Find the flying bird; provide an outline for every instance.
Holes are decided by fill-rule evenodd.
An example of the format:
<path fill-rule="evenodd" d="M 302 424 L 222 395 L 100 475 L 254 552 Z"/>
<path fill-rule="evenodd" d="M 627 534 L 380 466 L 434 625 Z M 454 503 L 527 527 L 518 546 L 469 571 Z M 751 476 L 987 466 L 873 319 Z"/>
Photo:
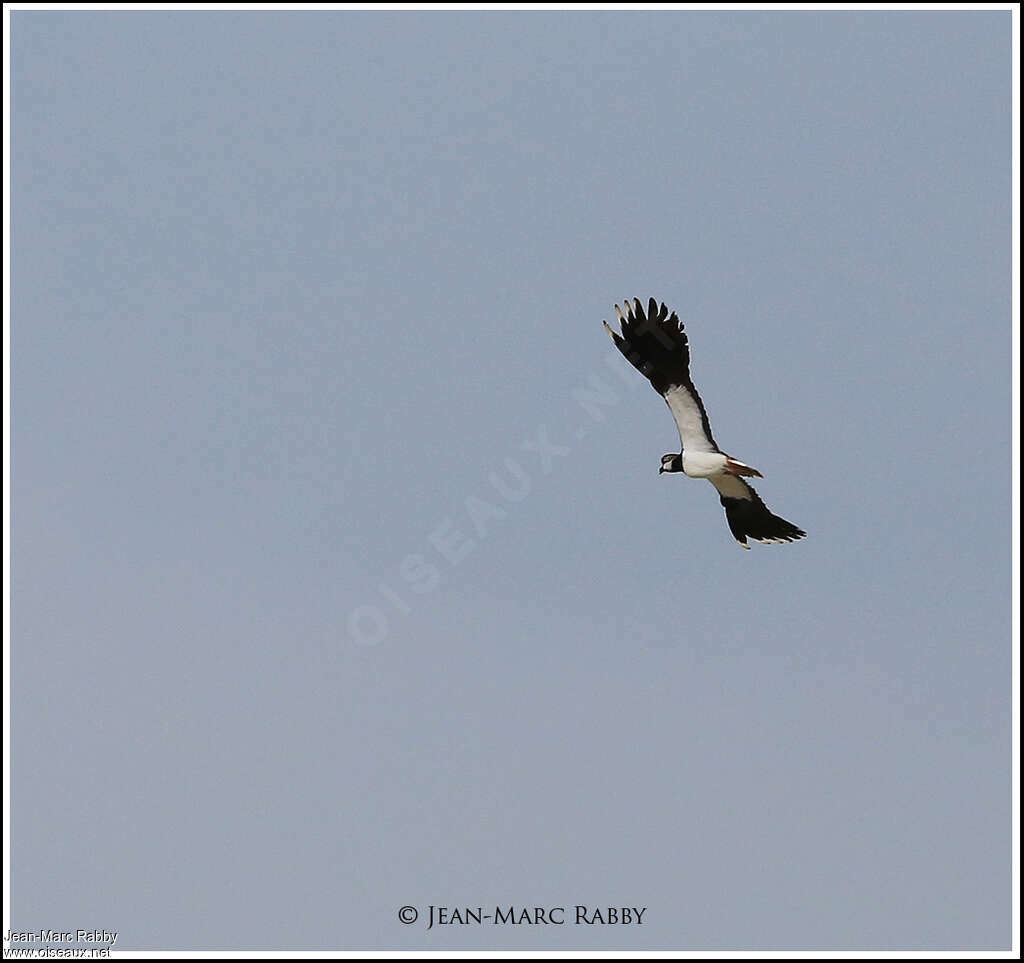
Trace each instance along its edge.
<path fill-rule="evenodd" d="M 675 312 L 670 314 L 664 303 L 660 305 L 652 298 L 645 313 L 639 299 L 625 300 L 623 310 L 614 305 L 622 331 L 618 334 L 605 320 L 604 325 L 615 344 L 628 361 L 642 373 L 666 402 L 676 421 L 681 441 L 681 453 L 663 455 L 659 473 L 684 473 L 691 478 L 707 478 L 718 492 L 731 533 L 743 548 L 748 549 L 747 538 L 764 543 L 792 542 L 805 536 L 805 531 L 771 512 L 744 477 L 763 477 L 759 471 L 721 451 L 714 440 L 706 411 L 689 373 L 690 354 L 687 335 Z"/>

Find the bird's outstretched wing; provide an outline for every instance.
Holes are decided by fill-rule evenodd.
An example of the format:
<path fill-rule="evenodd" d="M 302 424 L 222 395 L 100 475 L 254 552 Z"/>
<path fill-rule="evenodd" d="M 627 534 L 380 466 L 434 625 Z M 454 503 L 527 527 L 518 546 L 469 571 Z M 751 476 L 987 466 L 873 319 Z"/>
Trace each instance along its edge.
<path fill-rule="evenodd" d="M 625 301 L 622 311 L 617 304 L 615 308 L 621 327 L 621 333 L 616 332 L 605 320 L 604 326 L 620 351 L 650 382 L 666 401 L 676 421 L 684 450 L 715 452 L 719 450 L 714 440 L 706 411 L 689 374 L 690 356 L 687 335 L 676 313 L 650 299 L 646 313 L 640 301 L 636 298 Z"/>
<path fill-rule="evenodd" d="M 741 478 L 729 473 L 708 478 L 719 493 L 730 530 L 742 547 L 749 549 L 747 537 L 759 542 L 772 543 L 791 542 L 804 537 L 806 533 L 795 525 L 773 514 L 767 507 L 752 487 Z"/>

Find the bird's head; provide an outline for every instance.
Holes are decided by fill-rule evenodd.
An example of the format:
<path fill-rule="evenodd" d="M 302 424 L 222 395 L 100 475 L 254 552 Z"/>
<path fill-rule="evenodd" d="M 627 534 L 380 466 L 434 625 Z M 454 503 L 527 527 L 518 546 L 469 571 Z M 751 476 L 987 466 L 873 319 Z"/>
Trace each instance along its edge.
<path fill-rule="evenodd" d="M 674 473 L 683 471 L 682 462 L 682 455 L 681 454 L 666 454 L 662 456 L 659 474 L 664 473 Z"/>

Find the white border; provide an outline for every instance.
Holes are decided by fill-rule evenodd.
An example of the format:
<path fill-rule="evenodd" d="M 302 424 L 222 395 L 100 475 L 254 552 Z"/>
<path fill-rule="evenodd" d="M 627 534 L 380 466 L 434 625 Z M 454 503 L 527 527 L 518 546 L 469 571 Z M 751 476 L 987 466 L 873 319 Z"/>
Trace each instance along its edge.
<path fill-rule="evenodd" d="M 1012 566 L 1013 576 L 1013 707 L 1012 744 L 1013 942 L 1010 951 L 988 952 L 714 952 L 692 951 L 639 952 L 571 951 L 464 951 L 208 952 L 142 952 L 111 950 L 111 959 L 326 959 L 792 959 L 1020 959 L 1020 417 L 1020 9 L 1016 3 L 640 3 L 392 3 L 12 3 L 3 7 L 3 173 L 3 253 L 3 678 L 4 721 L 3 736 L 3 930 L 10 929 L 10 433 L 10 16 L 13 10 L 461 10 L 886 10 L 1009 10 L 1012 15 L 1012 113 L 1013 165 L 1012 192 L 1013 309 L 1012 332 L 1013 423 Z"/>

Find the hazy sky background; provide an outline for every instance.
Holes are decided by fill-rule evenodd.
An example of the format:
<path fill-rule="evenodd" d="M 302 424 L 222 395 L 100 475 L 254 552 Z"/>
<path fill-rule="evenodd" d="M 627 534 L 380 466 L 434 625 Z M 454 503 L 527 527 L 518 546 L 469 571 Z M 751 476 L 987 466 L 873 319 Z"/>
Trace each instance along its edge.
<path fill-rule="evenodd" d="M 12 17 L 12 923 L 15 929 L 116 928 L 119 949 L 763 949 L 1008 949 L 1010 938 L 1010 13 L 494 12 L 13 12 Z M 710 485 L 656 471 L 679 441 L 667 407 L 615 351 L 600 325 L 622 298 L 656 296 L 680 312 L 690 334 L 694 371 L 720 445 L 762 471 L 765 502 L 810 533 L 800 544 L 738 550 Z M 647 906 L 642 927 L 401 925 L 401 905 L 484 906 Z"/>

